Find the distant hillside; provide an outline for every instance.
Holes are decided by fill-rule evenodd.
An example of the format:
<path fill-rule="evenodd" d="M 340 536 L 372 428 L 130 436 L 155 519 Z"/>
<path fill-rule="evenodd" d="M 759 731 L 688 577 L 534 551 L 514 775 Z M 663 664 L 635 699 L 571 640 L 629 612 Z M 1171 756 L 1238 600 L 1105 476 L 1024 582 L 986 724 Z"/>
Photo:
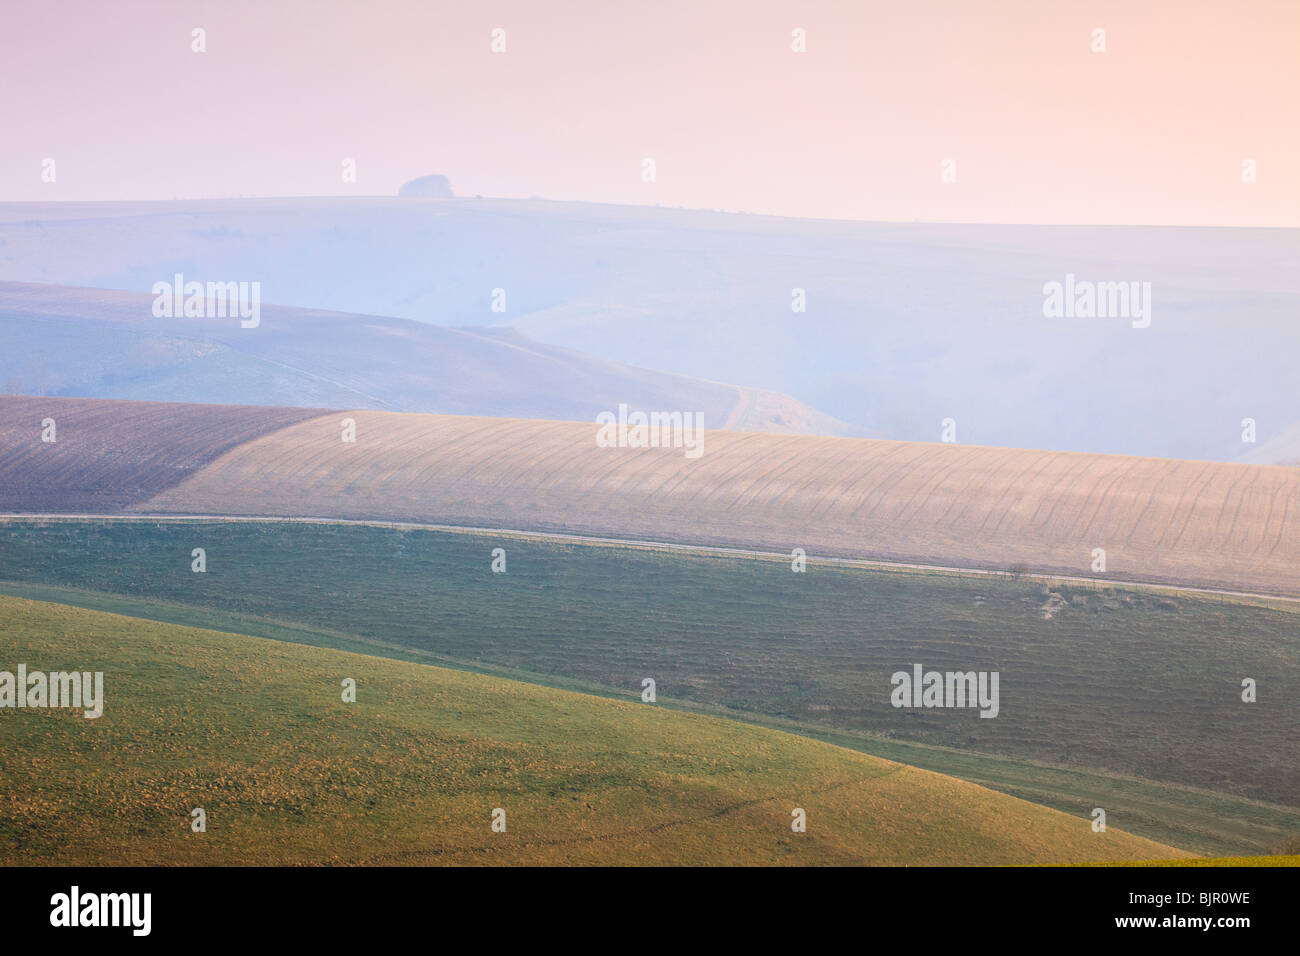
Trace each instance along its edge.
<path fill-rule="evenodd" d="M 1300 420 L 1284 429 L 1272 439 L 1255 446 L 1243 446 L 1254 449 L 1241 456 L 1239 460 L 1246 463 L 1278 465 L 1292 467 L 1300 467 Z"/>
<path fill-rule="evenodd" d="M 1094 834 L 1088 821 L 972 784 L 782 732 L 630 701 L 618 701 L 446 669 L 0 597 L 0 645 L 32 671 L 77 668 L 104 672 L 103 716 L 89 721 L 78 710 L 0 711 L 0 749 L 7 757 L 0 783 L 0 858 L 10 865 L 567 864 L 610 865 L 685 864 L 1017 864 L 1188 857 L 1187 853 L 1114 829 Z M 193 833 L 189 827 L 195 806 L 206 811 L 207 832 Z M 343 703 L 340 688 L 345 677 L 356 681 L 356 702 Z M 807 832 L 791 832 L 793 808 L 806 812 Z M 505 832 L 491 828 L 496 808 L 504 811 Z"/>
<path fill-rule="evenodd" d="M 154 318 L 153 295 L 0 281 L 0 392 L 177 402 L 361 408 L 591 421 L 622 403 L 648 410 L 701 412 L 707 426 L 765 431 L 846 434 L 854 430 L 783 395 L 646 370 L 535 342 L 509 329 L 451 329 L 408 320 L 262 305 L 259 326 L 242 329 L 238 318 Z"/>
<path fill-rule="evenodd" d="M 955 418 L 958 440 L 977 444 L 1231 461 L 1241 456 L 1240 419 L 1256 418 L 1262 445 L 1299 420 L 1294 356 L 1300 348 L 1300 229 L 1020 226 L 816 221 L 660 208 L 541 201 L 387 198 L 0 204 L 0 279 L 143 291 L 178 272 L 199 280 L 261 280 L 264 301 L 314 309 L 396 316 L 446 326 L 512 326 L 536 340 L 640 367 L 783 393 L 876 437 L 936 441 L 944 418 Z M 1088 282 L 1150 282 L 1151 327 L 1135 330 L 1128 319 L 1044 318 L 1043 286 L 1071 275 Z M 494 289 L 505 292 L 504 312 L 492 311 Z M 318 404 L 366 404 L 320 396 L 306 400 Z M 795 290 L 803 290 L 806 311 L 794 311 Z"/>

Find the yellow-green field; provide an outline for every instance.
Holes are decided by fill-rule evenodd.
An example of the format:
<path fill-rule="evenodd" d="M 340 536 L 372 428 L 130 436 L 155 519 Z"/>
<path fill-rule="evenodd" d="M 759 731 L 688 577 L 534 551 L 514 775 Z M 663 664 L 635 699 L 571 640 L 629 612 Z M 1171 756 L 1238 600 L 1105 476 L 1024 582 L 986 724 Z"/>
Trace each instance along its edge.
<path fill-rule="evenodd" d="M 1161 867 L 1168 866 L 1191 867 L 1293 867 L 1300 866 L 1300 855 L 1273 855 L 1267 856 L 1223 857 L 1168 860 L 1129 861 L 1110 865 L 1117 865 L 1141 867 Z"/>
<path fill-rule="evenodd" d="M 104 671 L 105 715 L 92 721 L 72 710 L 0 709 L 0 860 L 5 863 L 170 864 L 554 864 L 989 864 L 1145 860 L 1189 855 L 1119 831 L 1092 833 L 1090 822 L 951 778 L 766 728 L 463 672 L 4 597 L 0 599 L 0 669 Z M 807 811 L 807 833 L 791 832 L 793 808 Z M 191 811 L 206 810 L 207 833 L 191 832 Z M 345 677 L 357 682 L 357 702 L 340 699 Z M 493 808 L 506 812 L 506 832 L 492 832 Z"/>

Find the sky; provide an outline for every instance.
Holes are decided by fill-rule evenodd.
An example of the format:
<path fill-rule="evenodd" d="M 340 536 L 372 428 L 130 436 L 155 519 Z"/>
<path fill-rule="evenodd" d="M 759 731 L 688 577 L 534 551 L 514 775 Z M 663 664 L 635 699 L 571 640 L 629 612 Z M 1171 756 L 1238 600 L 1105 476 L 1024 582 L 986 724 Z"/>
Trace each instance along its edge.
<path fill-rule="evenodd" d="M 448 175 L 457 194 L 675 206 L 818 218 L 952 222 L 1300 226 L 1300 2 L 1294 0 L 958 0 L 807 2 L 768 0 L 529 0 L 525 2 L 384 0 L 0 0 L 0 201 L 153 199 L 304 195 L 392 195 L 404 181 L 430 172 Z M 504 29 L 505 53 L 492 52 L 493 30 Z M 206 52 L 193 51 L 193 30 L 205 30 Z M 795 29 L 805 30 L 806 52 L 793 51 Z M 343 180 L 344 159 L 355 160 L 355 182 Z M 1105 31 L 1105 52 L 1093 52 L 1098 28 Z"/>

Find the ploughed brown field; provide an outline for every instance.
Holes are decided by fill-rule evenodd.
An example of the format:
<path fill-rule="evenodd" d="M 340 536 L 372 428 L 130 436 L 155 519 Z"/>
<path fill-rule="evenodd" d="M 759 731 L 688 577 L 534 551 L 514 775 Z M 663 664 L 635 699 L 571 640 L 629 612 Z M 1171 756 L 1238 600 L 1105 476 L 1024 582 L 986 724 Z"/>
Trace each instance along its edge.
<path fill-rule="evenodd" d="M 131 503 L 141 501 L 172 485 L 235 446 L 279 428 L 323 414 L 319 408 L 179 404 L 54 397 L 1 396 L 0 401 L 0 512 L 54 512 L 65 511 L 116 512 Z M 53 419 L 53 442 L 42 441 L 45 420 Z"/>
<path fill-rule="evenodd" d="M 594 423 L 355 411 L 324 413 L 299 409 L 235 409 L 219 406 L 144 406 L 137 416 L 105 411 L 96 418 L 97 438 L 72 455 L 74 431 L 58 433 L 71 479 L 41 461 L 38 426 L 50 399 L 3 399 L 0 479 L 22 482 L 24 510 L 97 510 L 103 501 L 130 498 L 124 509 L 132 512 L 378 519 L 600 535 L 782 551 L 997 569 L 1021 563 L 1036 571 L 1089 576 L 1095 547 L 1106 551 L 1106 577 L 1300 595 L 1300 469 L 957 445 L 706 431 L 703 455 L 690 460 L 681 448 L 601 448 Z M 356 421 L 356 443 L 341 441 L 343 419 Z M 22 402 L 23 433 L 14 435 L 15 403 Z"/>

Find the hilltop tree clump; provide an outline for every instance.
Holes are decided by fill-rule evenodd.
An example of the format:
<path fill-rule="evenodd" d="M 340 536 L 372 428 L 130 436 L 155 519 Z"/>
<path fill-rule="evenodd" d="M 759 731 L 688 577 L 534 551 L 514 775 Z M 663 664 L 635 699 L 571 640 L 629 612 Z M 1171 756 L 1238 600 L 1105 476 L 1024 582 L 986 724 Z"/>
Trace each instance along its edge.
<path fill-rule="evenodd" d="M 452 198 L 453 194 L 449 179 L 446 175 L 432 174 L 411 180 L 401 186 L 397 195 L 402 198 Z"/>

